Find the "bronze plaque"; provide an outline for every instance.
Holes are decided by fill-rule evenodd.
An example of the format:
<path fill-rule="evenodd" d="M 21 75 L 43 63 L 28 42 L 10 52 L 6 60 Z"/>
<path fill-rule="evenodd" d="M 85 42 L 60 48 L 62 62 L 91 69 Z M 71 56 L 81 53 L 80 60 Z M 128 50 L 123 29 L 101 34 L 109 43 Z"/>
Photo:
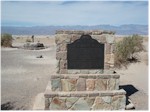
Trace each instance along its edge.
<path fill-rule="evenodd" d="M 104 69 L 104 44 L 99 43 L 97 40 L 93 39 L 92 39 L 90 35 L 82 35 L 81 38 L 72 43 L 67 45 L 67 58 L 68 62 L 67 60 L 68 69 Z"/>

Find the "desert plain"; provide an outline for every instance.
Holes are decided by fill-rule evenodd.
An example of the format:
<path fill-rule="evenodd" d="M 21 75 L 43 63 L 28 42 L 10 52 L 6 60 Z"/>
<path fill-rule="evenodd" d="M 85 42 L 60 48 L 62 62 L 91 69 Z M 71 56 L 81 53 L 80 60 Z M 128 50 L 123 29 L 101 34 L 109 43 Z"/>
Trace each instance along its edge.
<path fill-rule="evenodd" d="M 41 50 L 32 50 L 18 49 L 20 48 L 17 48 L 22 46 L 26 43 L 26 39 L 31 38 L 31 34 L 30 36 L 13 36 L 13 44 L 14 48 L 1 48 L 1 109 L 12 110 L 32 110 L 37 96 L 39 93 L 43 93 L 45 90 L 49 80 L 50 80 L 50 76 L 56 74 L 56 53 L 55 36 L 43 35 L 44 36 L 35 35 L 35 43 L 40 42 L 44 44 L 48 48 Z M 137 110 L 148 110 L 148 77 L 149 79 L 148 72 L 148 36 L 144 36 L 146 37 L 143 37 L 143 44 L 145 48 L 145 50 L 137 54 L 140 56 L 140 61 L 136 63 L 133 63 L 129 64 L 127 68 L 123 68 L 119 69 L 115 68 L 115 70 L 119 75 L 120 73 L 120 88 L 126 89 L 127 95 L 134 105 L 136 111 Z M 123 37 L 121 36 L 117 36 L 115 41 L 120 41 Z M 40 55 L 44 56 L 42 57 L 44 58 L 38 58 L 36 57 Z"/>

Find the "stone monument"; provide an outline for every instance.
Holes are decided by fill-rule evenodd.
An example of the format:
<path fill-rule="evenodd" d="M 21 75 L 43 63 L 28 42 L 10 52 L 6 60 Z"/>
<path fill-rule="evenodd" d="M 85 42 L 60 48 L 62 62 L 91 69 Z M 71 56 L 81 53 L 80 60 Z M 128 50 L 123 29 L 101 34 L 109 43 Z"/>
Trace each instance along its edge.
<path fill-rule="evenodd" d="M 114 32 L 108 31 L 56 31 L 56 36 L 55 38 L 57 50 L 56 52 L 57 66 L 57 74 L 51 75 L 51 79 L 47 87 L 44 95 L 45 97 L 45 109 L 48 110 L 124 110 L 126 102 L 126 96 L 125 98 L 126 93 L 123 89 L 119 91 L 119 81 L 120 75 L 113 73 L 114 61 L 114 39 L 115 37 Z"/>

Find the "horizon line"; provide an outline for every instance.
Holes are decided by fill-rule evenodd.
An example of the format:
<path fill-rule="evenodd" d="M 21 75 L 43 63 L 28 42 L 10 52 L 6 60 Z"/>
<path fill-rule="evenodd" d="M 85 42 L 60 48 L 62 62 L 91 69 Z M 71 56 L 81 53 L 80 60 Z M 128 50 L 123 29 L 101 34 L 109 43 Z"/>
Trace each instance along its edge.
<path fill-rule="evenodd" d="M 19 25 L 1 25 L 1 27 L 45 27 L 52 26 L 56 27 L 54 26 L 58 27 L 57 26 L 61 27 L 66 26 L 70 27 L 73 26 L 90 26 L 88 27 L 93 26 L 98 26 L 102 25 L 107 26 L 117 26 L 130 25 L 139 25 L 148 26 L 148 24 L 122 24 L 118 25 L 108 24 L 99 24 L 95 25 L 26 25 L 28 26 L 24 25 L 23 26 Z"/>

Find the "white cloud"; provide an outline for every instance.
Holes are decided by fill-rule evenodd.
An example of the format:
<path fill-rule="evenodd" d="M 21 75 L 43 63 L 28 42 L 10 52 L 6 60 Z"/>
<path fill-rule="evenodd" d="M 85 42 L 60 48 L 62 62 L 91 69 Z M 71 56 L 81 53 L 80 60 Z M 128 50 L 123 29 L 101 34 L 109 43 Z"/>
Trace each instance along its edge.
<path fill-rule="evenodd" d="M 56 2 L 35 2 L 32 1 L 28 2 L 2 2 L 2 25 L 8 24 L 12 22 L 17 23 L 21 25 L 21 22 L 23 22 L 35 25 L 86 25 L 107 24 L 119 25 L 120 24 L 148 24 L 148 3 L 146 2 L 94 2 L 60 2 L 62 1 Z"/>

